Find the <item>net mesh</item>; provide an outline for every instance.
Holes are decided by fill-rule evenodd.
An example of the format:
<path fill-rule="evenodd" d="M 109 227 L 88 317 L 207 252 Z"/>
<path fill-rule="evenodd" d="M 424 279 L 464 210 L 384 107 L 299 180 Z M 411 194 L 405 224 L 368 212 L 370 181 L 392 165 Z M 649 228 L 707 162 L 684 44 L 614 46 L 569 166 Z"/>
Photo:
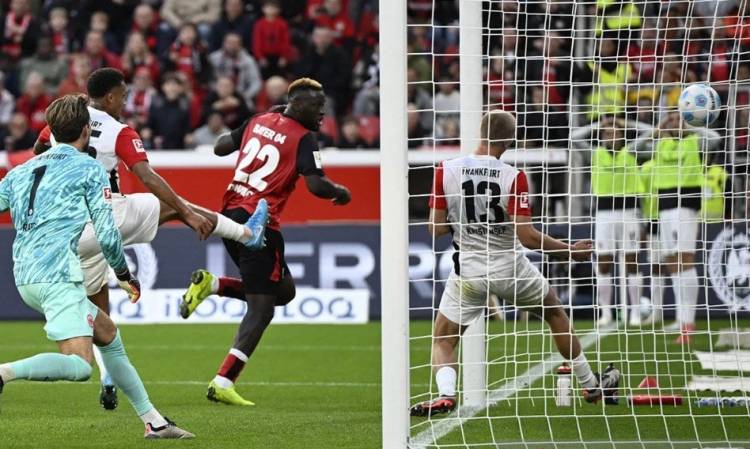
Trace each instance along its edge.
<path fill-rule="evenodd" d="M 439 345 L 459 341 L 454 353 L 460 362 L 469 351 L 482 356 L 458 364 L 457 409 L 450 414 L 411 418 L 411 447 L 573 448 L 588 447 L 703 447 L 749 443 L 750 382 L 744 375 L 750 365 L 750 291 L 748 140 L 750 117 L 750 9 L 746 1 L 543 1 L 409 0 L 408 5 L 408 89 L 410 168 L 410 355 L 411 403 L 416 404 L 440 397 L 435 375 Z M 434 325 L 440 302 L 454 267 L 456 248 L 466 247 L 464 228 L 503 226 L 515 233 L 517 226 L 508 218 L 467 221 L 466 197 L 486 212 L 498 194 L 462 191 L 451 236 L 435 237 L 426 230 L 431 221 L 429 203 L 436 165 L 458 156 L 461 139 L 479 130 L 461 130 L 460 115 L 478 111 L 501 110 L 512 112 L 517 120 L 516 142 L 501 159 L 526 173 L 529 181 L 533 223 L 538 229 L 564 241 L 596 239 L 594 257 L 589 262 L 576 262 L 518 248 L 512 256 L 526 256 L 540 270 L 566 310 L 593 371 L 602 372 L 611 362 L 621 373 L 618 405 L 585 403 L 573 375 L 570 406 L 555 405 L 562 376 L 555 373 L 563 361 L 547 323 L 487 288 L 478 334 L 446 335 Z M 719 118 L 707 128 L 684 125 L 676 108 L 682 91 L 688 84 L 706 82 L 722 97 Z M 495 258 L 508 257 L 487 238 L 484 253 L 486 283 L 511 282 L 493 270 Z M 481 7 L 481 26 L 468 29 L 459 18 L 460 2 Z M 473 80 L 459 78 L 461 56 L 481 58 L 483 72 Z M 481 49 L 460 49 L 460 32 L 481 33 Z M 461 103 L 460 90 L 482 85 L 481 104 Z M 467 391 L 466 377 L 484 379 L 479 390 Z M 461 289 L 458 295 L 462 309 L 472 310 Z M 480 401 L 467 402 L 465 394 Z"/>

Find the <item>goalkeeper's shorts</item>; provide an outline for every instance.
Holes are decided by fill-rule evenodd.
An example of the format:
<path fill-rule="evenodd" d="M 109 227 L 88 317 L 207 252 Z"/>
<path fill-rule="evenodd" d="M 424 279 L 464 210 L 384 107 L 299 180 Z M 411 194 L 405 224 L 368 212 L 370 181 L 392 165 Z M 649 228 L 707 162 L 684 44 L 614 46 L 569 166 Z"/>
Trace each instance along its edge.
<path fill-rule="evenodd" d="M 61 282 L 57 283 L 40 283 L 17 286 L 23 300 L 28 306 L 44 315 L 46 320 L 45 329 L 48 339 L 55 341 L 65 340 L 70 338 L 86 336 L 93 337 L 93 326 L 98 310 L 96 306 L 88 300 L 86 293 L 81 283 Z"/>
<path fill-rule="evenodd" d="M 549 290 L 549 284 L 538 269 L 524 256 L 515 258 L 515 263 L 508 264 L 503 268 L 494 270 L 487 276 L 473 277 L 469 278 L 460 276 L 452 272 L 448 280 L 440 302 L 439 311 L 452 322 L 461 325 L 468 325 L 482 316 L 484 311 L 488 304 L 489 296 L 493 294 L 502 299 L 518 307 L 540 307 Z"/>

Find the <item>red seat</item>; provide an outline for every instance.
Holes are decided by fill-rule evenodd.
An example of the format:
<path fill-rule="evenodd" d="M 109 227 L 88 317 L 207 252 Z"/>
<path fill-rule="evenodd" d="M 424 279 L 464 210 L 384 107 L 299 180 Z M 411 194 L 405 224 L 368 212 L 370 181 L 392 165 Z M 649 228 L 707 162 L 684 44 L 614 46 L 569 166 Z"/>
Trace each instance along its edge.
<path fill-rule="evenodd" d="M 334 144 L 338 143 L 339 136 L 338 125 L 335 117 L 331 116 L 325 116 L 322 121 L 320 131 L 328 136 L 333 140 Z"/>
<path fill-rule="evenodd" d="M 360 134 L 363 140 L 365 140 L 368 144 L 373 145 L 377 142 L 379 138 L 380 128 L 380 122 L 379 117 L 375 116 L 363 116 L 359 118 Z"/>

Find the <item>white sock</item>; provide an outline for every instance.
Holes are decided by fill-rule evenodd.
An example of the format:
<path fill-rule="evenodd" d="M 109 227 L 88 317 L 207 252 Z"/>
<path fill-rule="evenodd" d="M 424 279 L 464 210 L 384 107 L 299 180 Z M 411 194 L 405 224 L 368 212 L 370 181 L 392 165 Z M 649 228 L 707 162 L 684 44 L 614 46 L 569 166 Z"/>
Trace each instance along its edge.
<path fill-rule="evenodd" d="M 11 381 L 15 379 L 15 375 L 12 369 L 11 368 L 9 363 L 5 363 L 7 364 L 0 364 L 0 378 L 2 378 L 3 382 L 6 383 Z"/>
<path fill-rule="evenodd" d="M 638 273 L 634 274 L 628 274 L 626 278 L 627 290 L 628 297 L 630 305 L 636 307 L 640 304 L 640 300 L 642 291 L 642 285 L 643 283 L 642 276 Z"/>
<path fill-rule="evenodd" d="M 213 380 L 213 382 L 217 384 L 220 388 L 229 388 L 233 386 L 235 384 L 231 380 L 225 377 L 218 375 L 216 375 Z"/>
<path fill-rule="evenodd" d="M 665 277 L 653 274 L 650 279 L 651 302 L 655 310 L 657 310 L 661 308 L 663 304 L 663 298 L 666 281 Z"/>
<path fill-rule="evenodd" d="M 698 297 L 698 280 L 696 268 L 692 268 L 678 273 L 672 274 L 673 289 L 677 300 L 678 312 L 677 310 L 678 322 L 682 325 L 689 324 L 691 325 L 695 323 L 696 309 Z"/>
<path fill-rule="evenodd" d="M 592 388 L 597 386 L 598 382 L 583 352 L 581 352 L 576 358 L 572 359 L 571 364 L 573 370 L 580 385 L 586 388 Z"/>
<path fill-rule="evenodd" d="M 212 276 L 211 286 L 211 290 L 212 294 L 218 294 L 219 290 L 219 276 Z"/>
<path fill-rule="evenodd" d="M 100 382 L 104 385 L 114 385 L 114 384 L 109 375 L 106 368 L 100 351 L 98 346 L 93 345 L 93 352 L 95 360 L 100 372 Z"/>
<path fill-rule="evenodd" d="M 612 297 L 613 291 L 613 279 L 611 274 L 602 274 L 597 269 L 597 285 L 596 289 L 597 299 L 597 304 L 604 314 L 611 314 Z"/>
<path fill-rule="evenodd" d="M 446 366 L 438 370 L 435 375 L 437 385 L 440 396 L 446 396 L 455 397 L 456 391 L 457 374 L 454 368 Z"/>
<path fill-rule="evenodd" d="M 165 426 L 167 422 L 164 418 L 155 408 L 151 408 L 149 411 L 142 415 L 140 417 L 145 424 L 151 424 L 151 426 L 157 428 Z"/>
<path fill-rule="evenodd" d="M 215 228 L 211 234 L 224 238 L 242 243 L 247 242 L 250 238 L 249 232 L 245 226 L 235 222 L 221 214 L 216 213 L 217 223 Z"/>

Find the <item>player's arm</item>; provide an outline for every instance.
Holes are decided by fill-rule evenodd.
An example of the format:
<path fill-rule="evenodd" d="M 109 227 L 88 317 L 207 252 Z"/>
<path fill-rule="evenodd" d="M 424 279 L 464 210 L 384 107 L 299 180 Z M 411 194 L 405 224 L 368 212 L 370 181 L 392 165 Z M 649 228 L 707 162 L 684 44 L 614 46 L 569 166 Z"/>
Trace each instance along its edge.
<path fill-rule="evenodd" d="M 239 149 L 242 141 L 242 136 L 244 132 L 245 128 L 250 119 L 246 120 L 237 128 L 228 133 L 221 135 L 217 140 L 214 146 L 214 153 L 218 156 L 226 156 Z"/>
<path fill-rule="evenodd" d="M 349 191 L 345 186 L 336 183 L 326 177 L 322 169 L 322 165 L 316 137 L 313 133 L 307 133 L 300 141 L 297 154 L 297 171 L 304 177 L 307 189 L 310 193 L 319 198 L 326 199 L 332 199 L 335 205 L 345 205 L 351 201 L 351 195 Z"/>
<path fill-rule="evenodd" d="M 34 153 L 37 155 L 41 154 L 48 150 L 51 146 L 51 132 L 49 127 L 45 126 L 39 135 L 34 145 Z"/>
<path fill-rule="evenodd" d="M 10 194 L 9 189 L 10 191 L 9 183 L 7 176 L 0 181 L 0 213 L 7 211 L 10 207 Z"/>
<path fill-rule="evenodd" d="M 590 259 L 593 243 L 589 240 L 583 240 L 570 245 L 539 231 L 532 223 L 531 210 L 529 196 L 528 182 L 524 172 L 519 171 L 510 189 L 511 194 L 508 200 L 507 211 L 514 226 L 516 235 L 523 246 L 529 249 L 543 251 L 560 258 L 566 258 L 570 257 L 578 261 L 584 261 Z"/>
<path fill-rule="evenodd" d="M 171 187 L 150 165 L 140 137 L 132 128 L 126 127 L 121 130 L 117 138 L 115 149 L 117 155 L 138 178 L 148 190 L 156 196 L 160 201 L 176 211 L 185 223 L 198 233 L 202 240 L 206 239 L 212 232 L 213 226 L 207 219 L 201 216 L 188 207 L 187 203 L 175 193 Z"/>
<path fill-rule="evenodd" d="M 103 168 L 96 162 L 92 161 L 88 165 L 88 173 L 85 192 L 86 205 L 94 228 L 96 237 L 105 258 L 114 271 L 121 287 L 126 291 L 132 302 L 136 302 L 140 297 L 140 283 L 131 274 L 124 256 L 122 238 L 114 220 L 110 202 L 111 196 L 111 190 L 108 178 Z"/>
<path fill-rule="evenodd" d="M 444 172 L 442 163 L 435 168 L 432 192 L 429 199 L 430 217 L 428 225 L 428 232 L 436 238 L 451 232 L 451 228 L 447 221 L 447 204 L 443 184 L 443 174 Z"/>

